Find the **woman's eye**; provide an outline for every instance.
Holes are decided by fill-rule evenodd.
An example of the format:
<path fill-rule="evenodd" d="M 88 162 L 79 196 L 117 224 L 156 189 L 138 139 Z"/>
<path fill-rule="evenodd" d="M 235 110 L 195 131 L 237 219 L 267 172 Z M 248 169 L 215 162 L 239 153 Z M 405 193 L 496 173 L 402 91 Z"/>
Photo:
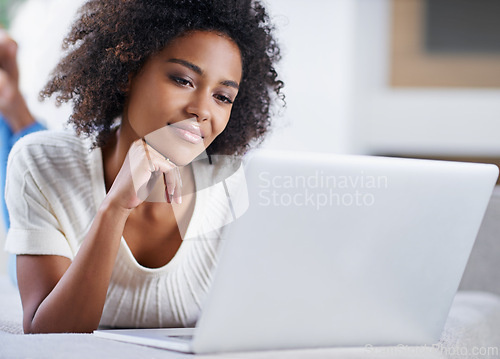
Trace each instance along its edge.
<path fill-rule="evenodd" d="M 170 79 L 176 83 L 182 86 L 189 86 L 191 85 L 191 81 L 181 77 L 175 76 L 170 76 Z"/>
<path fill-rule="evenodd" d="M 232 104 L 233 102 L 229 97 L 222 95 L 218 94 L 214 96 L 216 99 L 220 101 L 225 103 Z"/>

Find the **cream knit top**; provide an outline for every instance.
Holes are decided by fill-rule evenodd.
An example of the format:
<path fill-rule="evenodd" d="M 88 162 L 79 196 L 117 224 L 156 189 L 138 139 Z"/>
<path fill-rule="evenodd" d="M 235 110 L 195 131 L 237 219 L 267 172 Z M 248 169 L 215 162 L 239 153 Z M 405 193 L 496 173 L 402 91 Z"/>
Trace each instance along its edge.
<path fill-rule="evenodd" d="M 236 217 L 229 198 L 233 190 L 243 175 L 242 168 L 234 158 L 219 156 L 211 165 L 206 158 L 194 161 L 192 165 L 197 193 L 193 213 L 182 244 L 173 259 L 163 267 L 153 269 L 141 266 L 134 258 L 124 239 L 122 238 L 107 294 L 100 325 L 108 327 L 165 327 L 194 326 L 198 318 L 202 303 L 210 286 L 213 269 L 217 261 L 217 252 L 224 226 Z M 73 259 L 88 232 L 98 208 L 106 195 L 103 171 L 102 155 L 100 148 L 90 151 L 89 141 L 80 139 L 68 131 L 43 131 L 26 136 L 15 145 L 10 154 L 7 173 L 6 200 L 10 215 L 11 225 L 6 241 L 6 250 L 14 254 L 59 255 Z"/>

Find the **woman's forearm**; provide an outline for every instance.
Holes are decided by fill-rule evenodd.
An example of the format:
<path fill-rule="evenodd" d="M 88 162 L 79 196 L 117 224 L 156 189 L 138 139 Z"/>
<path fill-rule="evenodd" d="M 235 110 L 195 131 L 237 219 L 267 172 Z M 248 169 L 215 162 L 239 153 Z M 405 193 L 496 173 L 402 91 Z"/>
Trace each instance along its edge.
<path fill-rule="evenodd" d="M 66 258 L 55 256 L 18 256 L 18 281 L 23 307 L 25 332 L 33 333 L 56 332 L 90 332 L 97 328 L 101 317 L 112 272 L 126 221 L 132 210 L 141 204 L 147 196 L 140 198 L 135 188 L 143 188 L 151 179 L 155 171 L 166 173 L 175 168 L 173 164 L 159 155 L 148 158 L 143 142 L 139 139 L 132 144 L 118 174 L 113 179 L 112 185 L 73 261 Z"/>
<path fill-rule="evenodd" d="M 105 301 L 109 283 L 124 227 L 125 223 L 130 211 L 113 205 L 110 201 L 105 201 L 100 207 L 88 234 L 74 259 L 55 286 L 38 306 L 23 302 L 25 313 L 24 327 L 25 331 L 30 333 L 79 332 L 91 332 L 98 327 Z M 30 279 L 19 277 L 21 295 L 25 286 L 29 286 Z M 26 256 L 25 260 L 33 260 L 33 256 Z M 23 271 L 23 266 L 18 264 L 18 270 Z M 31 273 L 24 273 L 26 277 Z M 28 295 L 28 299 L 34 297 Z"/>

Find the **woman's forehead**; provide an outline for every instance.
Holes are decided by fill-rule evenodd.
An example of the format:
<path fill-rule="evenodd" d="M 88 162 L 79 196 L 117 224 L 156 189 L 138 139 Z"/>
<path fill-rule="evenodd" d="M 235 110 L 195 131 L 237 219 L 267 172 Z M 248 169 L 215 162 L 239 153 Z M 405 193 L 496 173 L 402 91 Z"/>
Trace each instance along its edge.
<path fill-rule="evenodd" d="M 215 31 L 192 31 L 175 38 L 171 41 L 158 53 L 158 61 L 182 60 L 196 65 L 201 71 L 205 71 L 225 73 L 229 76 L 238 81 L 241 79 L 242 65 L 241 53 L 236 43 L 226 35 Z"/>

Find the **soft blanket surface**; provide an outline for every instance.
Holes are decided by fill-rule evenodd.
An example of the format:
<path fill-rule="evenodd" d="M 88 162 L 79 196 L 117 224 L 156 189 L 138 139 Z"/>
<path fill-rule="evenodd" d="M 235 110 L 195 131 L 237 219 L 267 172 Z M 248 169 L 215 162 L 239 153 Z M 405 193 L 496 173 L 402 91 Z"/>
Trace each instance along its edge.
<path fill-rule="evenodd" d="M 216 355 L 203 355 L 205 359 L 216 358 L 237 358 L 276 359 L 285 357 L 293 359 L 312 358 L 428 358 L 500 358 L 500 296 L 485 292 L 459 292 L 456 296 L 440 341 L 433 347 L 415 347 L 401 346 L 397 347 L 327 348 L 246 353 L 235 353 Z M 193 356 L 170 351 L 146 347 L 98 338 L 90 334 L 56 334 L 22 335 L 22 311 L 18 292 L 9 282 L 7 277 L 3 276 L 0 280 L 0 349 L 0 358 L 105 358 L 184 358 Z"/>

